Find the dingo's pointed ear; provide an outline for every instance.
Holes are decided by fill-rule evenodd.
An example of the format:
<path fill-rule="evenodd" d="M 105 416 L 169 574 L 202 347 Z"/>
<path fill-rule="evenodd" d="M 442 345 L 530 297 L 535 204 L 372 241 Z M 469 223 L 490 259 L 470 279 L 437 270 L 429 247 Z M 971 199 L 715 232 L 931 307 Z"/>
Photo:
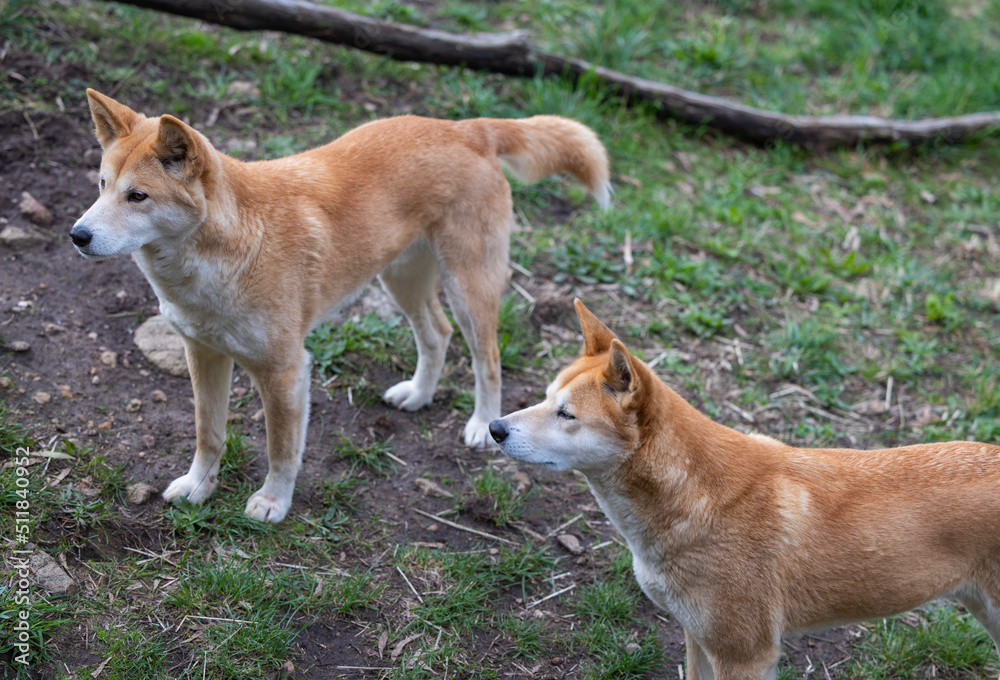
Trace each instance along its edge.
<path fill-rule="evenodd" d="M 158 134 L 154 149 L 165 170 L 170 173 L 183 178 L 191 178 L 199 176 L 204 165 L 204 155 L 201 142 L 197 133 L 181 121 L 171 115 L 161 115 Z"/>
<path fill-rule="evenodd" d="M 574 304 L 581 326 L 584 339 L 584 346 L 582 352 L 584 356 L 592 356 L 601 354 L 607 350 L 616 336 L 610 329 L 585 307 L 580 298 L 575 298 Z"/>
<path fill-rule="evenodd" d="M 614 338 L 610 344 L 610 353 L 609 362 L 605 372 L 605 382 L 616 392 L 634 393 L 639 387 L 639 376 L 635 368 L 635 359 L 620 340 Z"/>
<path fill-rule="evenodd" d="M 131 130 L 139 116 L 136 112 L 112 99 L 88 88 L 87 92 L 88 100 L 96 129 L 96 137 L 102 148 L 106 149 L 120 137 L 127 135 Z"/>

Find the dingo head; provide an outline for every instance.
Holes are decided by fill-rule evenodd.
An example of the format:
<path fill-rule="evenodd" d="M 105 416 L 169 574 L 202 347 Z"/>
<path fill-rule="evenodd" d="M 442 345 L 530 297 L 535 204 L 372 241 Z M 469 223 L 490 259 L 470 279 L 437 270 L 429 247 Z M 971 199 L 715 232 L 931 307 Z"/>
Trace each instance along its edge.
<path fill-rule="evenodd" d="M 560 470 L 577 469 L 583 472 L 611 467 L 635 450 L 639 441 L 639 418 L 648 388 L 647 372 L 610 330 L 577 299 L 574 304 L 582 327 L 585 342 L 580 357 L 561 372 L 547 389 L 545 400 L 541 403 L 493 421 L 488 429 L 504 454 L 521 461 L 545 465 Z"/>
<path fill-rule="evenodd" d="M 207 139 L 179 120 L 168 115 L 150 119 L 89 88 L 87 93 L 98 140 L 103 149 L 100 173 L 100 194 L 97 200 L 76 223 L 69 233 L 74 245 L 81 254 L 90 259 L 100 259 L 132 252 L 157 240 L 182 238 L 193 231 L 205 218 L 207 211 L 204 189 L 201 180 L 211 148 Z"/>

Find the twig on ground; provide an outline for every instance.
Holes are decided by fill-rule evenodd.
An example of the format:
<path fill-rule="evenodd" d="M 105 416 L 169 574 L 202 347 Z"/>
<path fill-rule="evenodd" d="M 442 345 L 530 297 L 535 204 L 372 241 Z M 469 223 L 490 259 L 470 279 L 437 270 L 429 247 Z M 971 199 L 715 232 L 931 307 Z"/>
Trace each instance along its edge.
<path fill-rule="evenodd" d="M 413 508 L 414 512 L 457 529 L 471 533 L 489 539 L 498 541 L 512 545 L 517 545 L 516 543 L 507 539 L 462 525 L 443 518 L 437 515 L 425 512 L 417 508 Z"/>

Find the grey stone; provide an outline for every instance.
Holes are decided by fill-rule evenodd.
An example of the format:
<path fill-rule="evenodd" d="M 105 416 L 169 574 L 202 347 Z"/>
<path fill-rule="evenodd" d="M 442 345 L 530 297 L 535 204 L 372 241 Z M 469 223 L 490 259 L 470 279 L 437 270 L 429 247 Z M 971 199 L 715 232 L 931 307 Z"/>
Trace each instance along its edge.
<path fill-rule="evenodd" d="M 579 539 L 575 536 L 571 534 L 562 534 L 557 537 L 557 541 L 569 552 L 575 555 L 579 555 L 583 553 L 584 549 L 580 543 Z"/>
<path fill-rule="evenodd" d="M 36 583 L 52 595 L 70 594 L 76 591 L 78 587 L 76 581 L 49 555 L 40 549 L 35 549 L 28 561 L 30 569 L 35 575 Z"/>
<path fill-rule="evenodd" d="M 0 231 L 0 243 L 11 249 L 25 249 L 37 244 L 43 243 L 46 241 L 45 237 L 33 230 L 21 228 L 21 227 L 10 225 Z"/>
<path fill-rule="evenodd" d="M 137 505 L 141 505 L 146 503 L 150 497 L 158 493 L 156 488 L 146 483 L 140 482 L 128 486 L 126 490 L 127 499 L 130 504 Z"/>
<path fill-rule="evenodd" d="M 185 377 L 189 375 L 183 341 L 161 314 L 147 320 L 134 331 L 134 342 L 148 361 L 159 369 L 174 376 Z"/>
<path fill-rule="evenodd" d="M 20 207 L 21 213 L 34 224 L 44 228 L 51 226 L 54 220 L 53 214 L 28 192 L 22 192 L 21 196 Z"/>

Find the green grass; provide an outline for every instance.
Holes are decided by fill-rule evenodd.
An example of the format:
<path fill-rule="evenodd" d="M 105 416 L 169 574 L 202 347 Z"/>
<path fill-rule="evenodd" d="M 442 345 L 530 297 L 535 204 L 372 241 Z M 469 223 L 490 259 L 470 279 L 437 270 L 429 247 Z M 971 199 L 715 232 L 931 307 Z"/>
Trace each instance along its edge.
<path fill-rule="evenodd" d="M 407 326 L 401 317 L 385 321 L 372 311 L 357 319 L 349 319 L 339 325 L 323 324 L 307 338 L 306 347 L 312 353 L 314 365 L 321 375 L 339 374 L 348 370 L 357 371 L 360 365 L 371 362 L 384 364 L 399 363 L 412 368 L 415 364 L 415 351 L 408 351 L 398 354 L 400 344 L 411 349 L 413 345 Z"/>
<path fill-rule="evenodd" d="M 518 490 L 516 482 L 509 476 L 498 471 L 491 466 L 487 466 L 471 480 L 476 500 L 487 507 L 492 516 L 492 521 L 499 527 L 507 526 L 512 520 L 517 520 L 524 511 L 526 502 L 526 495 Z"/>
<path fill-rule="evenodd" d="M 850 671 L 853 675 L 874 680 L 890 680 L 928 676 L 934 666 L 951 669 L 960 678 L 981 678 L 996 675 L 999 667 L 995 647 L 983 628 L 966 612 L 960 612 L 953 606 L 940 606 L 918 610 L 907 617 L 878 621 L 867 625 L 868 632 L 852 658 Z"/>
<path fill-rule="evenodd" d="M 291 643 L 301 625 L 295 623 L 296 617 L 304 608 L 320 604 L 312 600 L 316 587 L 316 578 L 304 572 L 285 569 L 263 571 L 237 557 L 228 562 L 220 556 L 216 561 L 189 561 L 181 572 L 180 586 L 170 594 L 167 605 L 203 624 L 205 644 L 211 646 L 214 653 L 206 659 L 207 671 L 214 677 L 234 678 L 267 673 L 279 668 L 286 658 Z"/>
<path fill-rule="evenodd" d="M 164 677 L 166 671 L 167 651 L 168 644 L 159 633 L 163 630 L 152 630 L 144 631 L 140 623 L 134 619 L 121 622 L 111 628 L 95 630 L 97 641 L 103 645 L 103 653 L 107 655 L 109 661 L 101 675 L 116 680 L 153 680 Z"/>
<path fill-rule="evenodd" d="M 335 450 L 344 458 L 350 462 L 353 470 L 359 466 L 380 476 L 387 476 L 395 470 L 396 463 L 391 456 L 394 446 L 389 442 L 382 442 L 374 441 L 362 446 L 356 445 L 347 435 L 341 435 L 339 444 L 334 445 Z"/>

